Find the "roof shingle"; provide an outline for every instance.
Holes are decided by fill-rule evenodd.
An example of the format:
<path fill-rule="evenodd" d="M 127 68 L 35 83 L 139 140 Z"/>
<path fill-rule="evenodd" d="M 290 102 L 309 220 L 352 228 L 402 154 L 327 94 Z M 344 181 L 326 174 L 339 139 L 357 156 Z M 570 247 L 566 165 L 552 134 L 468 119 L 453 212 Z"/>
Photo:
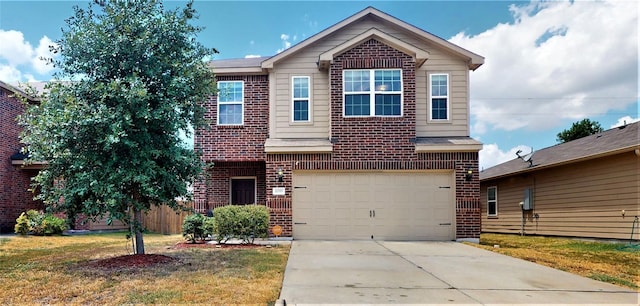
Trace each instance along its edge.
<path fill-rule="evenodd" d="M 542 149 L 533 153 L 532 158 L 532 167 L 530 163 L 518 158 L 509 161 L 484 170 L 480 172 L 480 180 L 486 180 L 501 177 L 517 173 L 534 171 L 540 169 L 594 158 L 606 155 L 640 148 L 640 137 L 639 130 L 640 122 L 637 122 L 619 127 L 613 128 L 606 131 L 564 143 Z"/>

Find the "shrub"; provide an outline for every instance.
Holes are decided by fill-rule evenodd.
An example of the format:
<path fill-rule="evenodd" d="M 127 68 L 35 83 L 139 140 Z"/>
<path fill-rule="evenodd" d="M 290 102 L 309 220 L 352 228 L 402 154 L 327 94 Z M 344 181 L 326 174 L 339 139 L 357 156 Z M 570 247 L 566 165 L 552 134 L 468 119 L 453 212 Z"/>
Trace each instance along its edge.
<path fill-rule="evenodd" d="M 253 243 L 256 237 L 267 237 L 268 233 L 269 217 L 269 213 L 266 206 L 258 205 L 251 205 L 241 206 L 231 205 L 229 206 L 221 207 L 214 209 L 214 234 L 216 235 L 218 242 L 226 241 L 232 238 L 237 238 L 242 239 L 243 243 Z"/>
<path fill-rule="evenodd" d="M 44 235 L 61 235 L 66 228 L 66 224 L 65 220 L 54 216 L 50 214 L 46 214 L 41 224 L 42 231 Z"/>
<path fill-rule="evenodd" d="M 183 237 L 193 243 L 194 243 L 198 240 L 202 240 L 205 238 L 205 234 L 204 225 L 206 217 L 201 214 L 198 213 L 187 216 L 185 219 L 182 226 L 182 231 Z"/>
<path fill-rule="evenodd" d="M 214 235 L 215 219 L 212 217 L 206 217 L 203 225 L 204 235 L 205 237 Z"/>
<path fill-rule="evenodd" d="M 16 219 L 16 223 L 14 230 L 16 234 L 25 235 L 29 233 L 36 235 L 60 235 L 67 228 L 64 220 L 49 213 L 45 213 L 34 210 L 28 210 L 25 214 L 24 212 Z"/>
<path fill-rule="evenodd" d="M 28 216 L 23 212 L 16 220 L 16 224 L 14 227 L 14 231 L 16 234 L 23 235 L 23 236 L 28 234 L 30 230 L 30 222 Z"/>

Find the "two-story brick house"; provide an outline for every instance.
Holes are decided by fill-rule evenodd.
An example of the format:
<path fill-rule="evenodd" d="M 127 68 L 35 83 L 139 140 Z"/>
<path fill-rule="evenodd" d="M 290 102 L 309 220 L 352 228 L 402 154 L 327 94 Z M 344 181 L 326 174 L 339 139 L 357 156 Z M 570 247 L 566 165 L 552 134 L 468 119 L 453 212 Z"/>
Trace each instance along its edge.
<path fill-rule="evenodd" d="M 209 165 L 202 180 L 196 183 L 194 190 L 196 205 L 210 209 L 229 204 L 264 204 L 271 210 L 271 226 L 280 225 L 283 229 L 282 235 L 296 239 L 356 239 L 431 240 L 478 239 L 480 232 L 480 209 L 478 171 L 478 153 L 482 144 L 470 138 L 469 93 L 469 73 L 483 64 L 482 57 L 373 8 L 369 7 L 272 57 L 212 61 L 212 67 L 217 77 L 219 93 L 207 103 L 211 128 L 196 131 L 195 146 Z"/>

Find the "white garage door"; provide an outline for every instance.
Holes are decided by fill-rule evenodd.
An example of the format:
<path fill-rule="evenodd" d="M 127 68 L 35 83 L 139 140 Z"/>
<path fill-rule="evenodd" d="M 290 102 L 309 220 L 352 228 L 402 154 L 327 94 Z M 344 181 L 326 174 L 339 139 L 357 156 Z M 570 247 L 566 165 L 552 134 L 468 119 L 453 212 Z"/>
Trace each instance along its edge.
<path fill-rule="evenodd" d="M 330 239 L 335 240 L 358 239 L 401 240 L 455 240 L 454 194 L 453 172 L 361 172 L 355 173 L 333 172 L 316 172 L 296 171 L 293 176 L 293 239 Z"/>

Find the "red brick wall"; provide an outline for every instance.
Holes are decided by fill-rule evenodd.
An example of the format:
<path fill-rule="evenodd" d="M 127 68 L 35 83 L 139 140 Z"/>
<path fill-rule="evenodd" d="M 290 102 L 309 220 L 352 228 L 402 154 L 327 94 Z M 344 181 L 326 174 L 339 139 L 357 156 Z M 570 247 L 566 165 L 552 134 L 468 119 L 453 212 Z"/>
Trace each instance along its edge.
<path fill-rule="evenodd" d="M 266 191 L 265 172 L 265 161 L 243 162 L 228 162 L 220 161 L 213 164 L 206 172 L 206 188 L 207 192 L 205 197 L 198 200 L 206 200 L 209 210 L 214 208 L 230 204 L 230 179 L 234 177 L 256 177 L 256 203 L 263 204 L 266 202 L 265 191 Z"/>
<path fill-rule="evenodd" d="M 19 136 L 21 129 L 17 124 L 16 117 L 24 111 L 24 106 L 16 99 L 12 97 L 12 93 L 0 87 L 0 233 L 13 232 L 16 218 L 23 212 L 29 209 L 43 209 L 42 204 L 33 200 L 34 194 L 28 190 L 30 187 L 30 178 L 36 175 L 37 171 L 25 170 L 21 170 L 12 165 L 10 157 L 20 149 Z"/>
<path fill-rule="evenodd" d="M 204 118 L 211 123 L 207 128 L 195 130 L 194 144 L 195 150 L 201 150 L 203 161 L 214 164 L 210 171 L 206 171 L 202 178 L 195 183 L 194 190 L 194 201 L 199 202 L 212 202 L 208 205 L 218 206 L 223 202 L 228 202 L 229 192 L 229 181 L 221 178 L 229 171 L 220 161 L 247 161 L 251 162 L 262 161 L 262 172 L 258 172 L 253 164 L 247 165 L 255 175 L 264 177 L 264 161 L 266 156 L 264 150 L 264 144 L 268 136 L 269 100 L 268 75 L 257 75 L 253 76 L 218 76 L 217 81 L 232 81 L 239 80 L 244 81 L 244 124 L 240 126 L 217 126 L 217 99 L 213 96 L 207 103 L 207 111 Z M 260 190 L 264 191 L 264 180 L 259 180 L 256 185 Z M 264 204 L 264 194 L 259 192 L 257 201 Z M 207 181 L 207 176 L 211 176 L 216 181 Z M 233 166 L 232 171 L 239 171 L 237 166 Z M 232 176 L 245 176 L 238 174 Z"/>
<path fill-rule="evenodd" d="M 335 58 L 330 67 L 331 89 L 331 136 L 334 143 L 333 150 L 334 160 L 345 160 L 361 159 L 371 160 L 415 160 L 415 145 L 412 141 L 416 138 L 415 127 L 416 123 L 415 110 L 415 63 L 412 57 L 375 40 L 371 39 Z M 403 90 L 403 117 L 388 117 L 344 118 L 343 113 L 343 69 L 378 69 L 381 68 L 402 68 Z"/>

